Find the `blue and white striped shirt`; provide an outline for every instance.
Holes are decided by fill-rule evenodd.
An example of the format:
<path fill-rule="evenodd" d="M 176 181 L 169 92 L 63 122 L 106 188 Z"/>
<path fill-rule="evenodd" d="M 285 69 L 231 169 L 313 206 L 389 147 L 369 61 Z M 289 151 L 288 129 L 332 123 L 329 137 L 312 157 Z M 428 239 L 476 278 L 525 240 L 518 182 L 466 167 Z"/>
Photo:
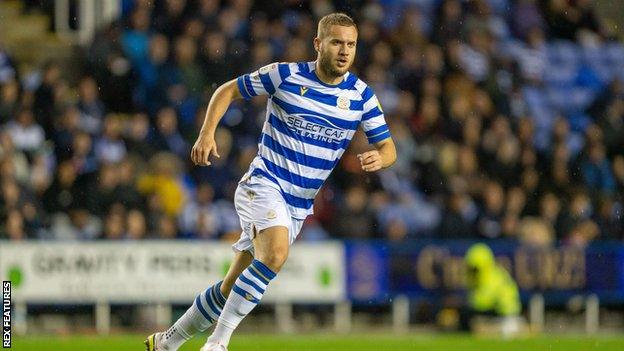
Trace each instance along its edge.
<path fill-rule="evenodd" d="M 251 164 L 246 177 L 252 175 L 261 175 L 270 180 L 280 191 L 289 207 L 292 217 L 303 219 L 313 212 L 313 201 L 320 188 L 340 159 L 360 124 L 368 138 L 369 143 L 376 143 L 391 136 L 378 100 L 370 87 L 351 73 L 346 73 L 342 82 L 336 85 L 330 85 L 321 81 L 315 73 L 315 61 L 298 63 L 275 63 L 262 67 L 258 71 L 238 77 L 237 82 L 241 95 L 246 99 L 259 95 L 268 95 L 267 116 L 260 141 L 258 154 Z"/>

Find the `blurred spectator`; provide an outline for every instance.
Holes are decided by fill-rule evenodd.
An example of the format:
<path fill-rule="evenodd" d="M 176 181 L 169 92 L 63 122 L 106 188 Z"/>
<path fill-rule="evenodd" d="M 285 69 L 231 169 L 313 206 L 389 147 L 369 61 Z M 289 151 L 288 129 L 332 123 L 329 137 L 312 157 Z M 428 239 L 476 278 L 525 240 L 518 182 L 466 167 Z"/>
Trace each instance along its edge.
<path fill-rule="evenodd" d="M 122 239 L 125 231 L 125 219 L 123 210 L 119 209 L 121 210 L 112 211 L 108 213 L 105 217 L 102 238 L 108 240 L 118 240 Z"/>
<path fill-rule="evenodd" d="M 474 225 L 476 219 L 477 211 L 476 205 L 472 201 L 468 195 L 464 193 L 457 192 L 449 195 L 447 200 L 446 209 L 443 213 L 443 216 L 437 231 L 440 238 L 450 239 L 467 238 L 473 237 Z"/>
<path fill-rule="evenodd" d="M 619 195 L 619 200 L 624 202 L 624 155 L 619 155 L 614 158 L 613 171 L 615 178 L 616 182 L 617 192 Z"/>
<path fill-rule="evenodd" d="M 487 172 L 497 180 L 501 182 L 507 187 L 514 186 L 519 183 L 519 176 L 521 173 L 521 168 L 519 163 L 520 151 L 519 144 L 515 138 L 507 138 L 500 141 L 499 147 L 496 151 L 495 158 L 489 163 L 489 167 L 491 167 Z"/>
<path fill-rule="evenodd" d="M 41 83 L 35 92 L 34 98 L 33 111 L 39 124 L 43 127 L 47 136 L 51 135 L 53 124 L 53 118 L 56 111 L 55 98 L 56 90 L 60 84 L 61 73 L 60 68 L 56 62 L 50 61 L 44 65 L 42 75 L 42 81 Z"/>
<path fill-rule="evenodd" d="M 119 116 L 113 115 L 107 115 L 104 121 L 103 134 L 95 144 L 95 153 L 99 162 L 115 163 L 118 162 L 125 157 L 127 150 L 124 142 L 121 136 L 122 128 L 122 124 Z"/>
<path fill-rule="evenodd" d="M 142 166 L 139 158 L 128 157 L 119 162 L 116 166 L 118 174 L 118 181 L 115 192 L 116 193 L 115 198 L 116 202 L 122 204 L 124 207 L 134 209 L 141 209 L 145 207 L 144 200 L 137 189 L 136 178 L 138 173 Z"/>
<path fill-rule="evenodd" d="M 148 56 L 144 63 L 136 67 L 139 80 L 135 93 L 135 97 L 137 104 L 144 107 L 149 113 L 153 113 L 162 106 L 166 100 L 167 89 L 177 81 L 175 67 L 168 61 L 169 57 L 169 41 L 163 34 L 153 34 L 150 39 Z"/>
<path fill-rule="evenodd" d="M 120 112 L 127 113 L 134 112 L 134 88 L 138 85 L 135 80 L 136 72 L 131 63 L 119 50 L 113 50 L 103 58 L 105 64 L 97 67 L 95 74 L 102 91 L 102 100 L 108 108 L 107 110 L 113 112 Z"/>
<path fill-rule="evenodd" d="M 196 191 L 196 198 L 192 201 L 187 202 L 180 216 L 179 222 L 181 231 L 187 236 L 195 236 L 204 239 L 216 238 L 220 234 L 221 226 L 218 210 L 213 202 L 214 194 L 213 188 L 208 184 L 200 184 Z"/>
<path fill-rule="evenodd" d="M 178 233 L 177 224 L 175 218 L 167 216 L 160 216 L 156 226 L 158 227 L 154 228 L 156 233 L 156 237 L 160 239 L 174 239 L 178 237 Z"/>
<path fill-rule="evenodd" d="M 140 240 L 145 238 L 147 234 L 147 225 L 145 217 L 143 213 L 138 210 L 134 209 L 129 211 L 128 211 L 126 219 L 126 226 L 125 224 L 126 231 L 125 238 L 133 240 Z"/>
<path fill-rule="evenodd" d="M 177 68 L 180 74 L 181 82 L 192 96 L 199 96 L 201 93 L 203 88 L 206 84 L 203 72 L 197 61 L 197 46 L 195 40 L 187 36 L 176 38 L 174 49 L 174 55 Z"/>
<path fill-rule="evenodd" d="M 563 235 L 562 230 L 562 206 L 561 202 L 555 194 L 550 192 L 543 195 L 540 200 L 539 217 L 554 229 L 557 237 L 561 237 Z"/>
<path fill-rule="evenodd" d="M 593 207 L 587 193 L 583 191 L 578 191 L 571 197 L 568 210 L 564 213 L 561 226 L 561 232 L 565 237 L 569 237 L 575 228 L 584 221 L 589 220 L 593 214 Z"/>
<path fill-rule="evenodd" d="M 0 131 L 0 179 L 14 179 L 21 183 L 27 183 L 28 175 L 30 168 L 28 160 L 25 154 L 19 150 L 16 149 L 12 138 L 6 131 Z"/>
<path fill-rule="evenodd" d="M 64 160 L 71 157 L 72 152 L 71 148 L 74 141 L 74 136 L 80 132 L 80 111 L 74 106 L 67 106 L 57 118 L 55 122 L 54 129 L 52 136 L 52 140 L 54 141 L 54 151 L 57 158 L 61 160 Z"/>
<path fill-rule="evenodd" d="M 597 238 L 599 234 L 599 228 L 596 223 L 590 220 L 585 220 L 573 226 L 568 235 L 564 240 L 567 244 L 583 248 L 587 246 L 589 242 Z"/>
<path fill-rule="evenodd" d="M 463 19 L 462 2 L 459 0 L 444 0 L 439 7 L 439 12 L 436 17 L 437 21 L 433 27 L 434 29 L 433 39 L 435 43 L 441 46 L 446 46 L 451 41 L 461 37 L 462 31 L 462 23 Z"/>
<path fill-rule="evenodd" d="M 545 25 L 545 21 L 539 8 L 539 4 L 537 0 L 520 0 L 515 2 L 512 12 L 514 13 L 511 20 L 513 31 L 516 36 L 520 38 L 527 38 L 528 32 L 538 29 L 544 29 Z"/>
<path fill-rule="evenodd" d="M 30 167 L 26 183 L 31 187 L 33 192 L 37 197 L 40 204 L 44 193 L 51 183 L 54 175 L 49 171 L 52 167 L 52 161 L 53 157 L 49 154 L 37 154 L 34 158 Z"/>
<path fill-rule="evenodd" d="M 555 240 L 554 229 L 547 221 L 540 218 L 532 217 L 525 217 L 519 225 L 518 236 L 519 241 L 527 245 L 535 247 L 546 247 L 552 244 Z"/>
<path fill-rule="evenodd" d="M 219 127 L 215 133 L 215 140 L 218 146 L 218 150 L 221 157 L 211 159 L 212 163 L 210 167 L 202 167 L 194 169 L 194 177 L 199 183 L 204 182 L 208 182 L 213 187 L 215 194 L 215 198 L 220 199 L 230 194 L 234 194 L 238 179 L 246 169 L 247 165 L 243 165 L 245 161 L 241 159 L 241 167 L 237 171 L 233 163 L 232 150 L 234 146 L 232 133 L 228 129 Z M 257 153 L 255 148 L 249 152 Z M 229 201 L 233 198 L 228 196 Z M 185 153 L 184 157 L 187 157 Z"/>
<path fill-rule="evenodd" d="M 2 43 L 0 43 L 0 84 L 3 84 L 12 80 L 17 77 L 17 71 L 15 65 L 15 63 L 6 50 L 2 47 Z"/>
<path fill-rule="evenodd" d="M 503 231 L 502 224 L 505 199 L 504 191 L 500 184 L 491 180 L 490 182 L 484 186 L 482 210 L 477 221 L 477 230 L 480 236 L 491 239 L 501 237 Z"/>
<path fill-rule="evenodd" d="M 185 201 L 185 196 L 183 188 L 178 179 L 180 166 L 180 162 L 175 155 L 167 153 L 158 153 L 151 158 L 150 163 L 150 172 L 141 176 L 138 180 L 137 186 L 140 192 L 149 196 L 156 196 L 152 200 L 158 203 L 157 207 L 161 208 L 166 215 L 171 216 L 175 216 L 179 214 Z"/>
<path fill-rule="evenodd" d="M 125 54 L 131 61 L 134 65 L 138 66 L 142 64 L 146 61 L 148 55 L 150 19 L 150 13 L 148 9 L 141 6 L 137 6 L 131 16 L 130 21 L 130 27 L 124 31 L 121 37 L 121 43 Z"/>
<path fill-rule="evenodd" d="M 61 240 L 92 240 L 99 237 L 101 229 L 101 220 L 96 216 L 91 214 L 87 209 L 78 207 L 70 208 L 67 213 L 58 213 L 52 217 L 52 230 L 53 238 Z"/>
<path fill-rule="evenodd" d="M 106 163 L 101 165 L 98 175 L 94 181 L 85 192 L 87 197 L 87 209 L 94 214 L 102 217 L 109 212 L 112 205 L 117 202 L 118 198 L 116 190 L 119 182 L 119 172 L 117 164 L 108 164 Z"/>
<path fill-rule="evenodd" d="M 71 159 L 75 169 L 79 175 L 89 175 L 97 171 L 98 166 L 93 149 L 92 140 L 89 134 L 83 132 L 79 132 L 74 135 L 71 148 L 72 152 Z"/>
<path fill-rule="evenodd" d="M 81 113 L 81 125 L 83 130 L 91 134 L 98 134 L 101 129 L 102 121 L 106 113 L 106 108 L 99 97 L 97 82 L 91 76 L 86 76 L 79 82 L 79 100 L 77 106 Z"/>
<path fill-rule="evenodd" d="M 604 133 L 604 141 L 608 154 L 612 156 L 615 155 L 620 155 L 624 154 L 624 100 L 618 99 L 609 104 L 605 113 L 598 118 L 601 128 Z"/>
<path fill-rule="evenodd" d="M 606 157 L 604 146 L 600 144 L 589 146 L 587 158 L 582 162 L 582 174 L 585 185 L 596 192 L 611 194 L 615 189 L 615 183 L 610 164 Z"/>
<path fill-rule="evenodd" d="M 23 218 L 19 211 L 13 210 L 8 213 L 4 227 L 5 237 L 10 240 L 17 241 L 21 241 L 27 239 L 26 234 L 24 227 L 24 223 Z"/>
<path fill-rule="evenodd" d="M 134 115 L 127 121 L 125 137 L 124 139 L 129 154 L 145 158 L 150 157 L 155 151 L 148 141 L 148 138 L 150 130 L 150 123 L 147 115 L 139 113 Z"/>
<path fill-rule="evenodd" d="M 51 214 L 67 212 L 70 208 L 84 208 L 85 204 L 85 189 L 81 189 L 81 185 L 77 183 L 77 174 L 71 161 L 64 161 L 59 164 L 55 178 L 43 196 L 43 201 L 45 209 Z"/>
<path fill-rule="evenodd" d="M 621 203 L 617 203 L 612 199 L 604 195 L 599 201 L 597 205 L 597 209 L 594 218 L 599 230 L 600 239 L 620 240 L 624 239 L 624 210 Z"/>
<path fill-rule="evenodd" d="M 1 85 L 0 94 L 0 124 L 3 124 L 9 121 L 12 116 L 16 113 L 19 107 L 20 85 L 18 81 L 14 79 L 10 79 L 5 82 Z"/>
<path fill-rule="evenodd" d="M 462 43 L 456 48 L 458 57 L 458 62 L 460 66 L 471 78 L 477 82 L 482 82 L 487 79 L 491 69 L 491 64 L 490 60 L 492 47 L 492 39 L 490 34 L 484 30 L 475 28 L 469 31 L 467 43 Z"/>
<path fill-rule="evenodd" d="M 599 32 L 599 24 L 591 6 L 591 1 L 585 0 L 581 0 L 570 2 L 563 0 L 551 0 L 543 2 L 546 4 L 545 15 L 552 34 L 554 37 L 570 40 L 576 40 L 579 31 L 584 30 L 595 32 Z"/>
<path fill-rule="evenodd" d="M 354 186 L 346 190 L 343 202 L 338 208 L 338 212 L 335 217 L 336 220 L 333 231 L 335 235 L 341 238 L 371 238 L 373 233 L 373 217 L 368 206 L 368 195 L 365 189 L 359 186 Z"/>
<path fill-rule="evenodd" d="M 178 130 L 178 119 L 176 115 L 176 111 L 173 108 L 167 107 L 160 110 L 157 115 L 156 124 L 156 130 L 152 138 L 151 143 L 154 149 L 158 151 L 164 151 L 171 152 L 182 158 L 187 156 L 191 150 Z"/>
<path fill-rule="evenodd" d="M 203 73 L 206 77 L 210 77 L 208 83 L 212 85 L 208 88 L 211 90 L 215 89 L 219 85 L 232 77 L 227 73 L 232 71 L 232 62 L 228 61 L 227 50 L 227 42 L 225 36 L 220 31 L 210 31 L 204 36 L 200 52 L 199 60 L 203 66 Z M 255 34 L 263 33 L 263 31 L 251 31 Z M 266 35 L 267 31 L 265 28 L 264 32 Z"/>
<path fill-rule="evenodd" d="M 24 198 L 21 193 L 21 190 L 18 184 L 14 181 L 10 179 L 4 179 L 0 185 L 2 190 L 2 198 L 0 199 L 2 204 L 2 217 L 8 218 L 9 213 L 14 210 L 18 210 L 24 202 Z"/>
<path fill-rule="evenodd" d="M 183 29 L 187 6 L 187 0 L 168 0 L 158 4 L 161 5 L 154 8 L 154 28 L 160 32 L 166 33 L 169 38 L 172 38 L 181 33 Z"/>
<path fill-rule="evenodd" d="M 44 143 L 45 137 L 43 128 L 36 123 L 32 111 L 24 109 L 18 112 L 14 121 L 9 122 L 6 127 L 8 133 L 11 137 L 15 146 L 19 150 L 30 154 L 40 149 Z"/>

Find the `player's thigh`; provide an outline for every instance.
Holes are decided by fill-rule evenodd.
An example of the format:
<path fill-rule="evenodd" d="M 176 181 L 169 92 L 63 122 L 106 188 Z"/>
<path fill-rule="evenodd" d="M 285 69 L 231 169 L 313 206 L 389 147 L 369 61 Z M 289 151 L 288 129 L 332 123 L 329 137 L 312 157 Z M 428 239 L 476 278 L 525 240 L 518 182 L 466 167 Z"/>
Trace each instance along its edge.
<path fill-rule="evenodd" d="M 249 251 L 243 251 L 241 252 L 236 252 L 234 259 L 225 276 L 222 283 L 221 288 L 221 292 L 227 297 L 233 286 L 236 280 L 245 269 L 250 265 L 253 260 L 253 257 Z"/>
<path fill-rule="evenodd" d="M 290 243 L 289 236 L 289 228 L 281 225 L 276 225 L 260 230 L 255 236 L 253 240 L 253 244 L 256 258 L 275 272 L 279 271 L 286 260 L 288 256 Z"/>
<path fill-rule="evenodd" d="M 264 183 L 256 177 L 252 177 L 240 182 L 235 195 L 235 207 L 240 220 L 242 231 L 241 236 L 237 242 L 233 245 L 234 251 L 251 251 L 252 255 L 256 256 L 253 241 L 257 234 L 268 228 L 276 226 L 284 226 L 288 228 L 291 224 L 290 215 L 285 202 L 279 190 Z"/>

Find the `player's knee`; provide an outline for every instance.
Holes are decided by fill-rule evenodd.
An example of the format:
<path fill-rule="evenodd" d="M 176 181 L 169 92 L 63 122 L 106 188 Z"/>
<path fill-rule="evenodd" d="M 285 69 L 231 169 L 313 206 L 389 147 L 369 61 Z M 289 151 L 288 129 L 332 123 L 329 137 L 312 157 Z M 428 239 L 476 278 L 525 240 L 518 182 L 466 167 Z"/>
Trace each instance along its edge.
<path fill-rule="evenodd" d="M 274 272 L 278 272 L 281 268 L 285 262 L 288 256 L 288 247 L 283 247 L 279 246 L 281 247 L 276 247 L 271 250 L 261 257 L 259 257 L 259 260 Z"/>

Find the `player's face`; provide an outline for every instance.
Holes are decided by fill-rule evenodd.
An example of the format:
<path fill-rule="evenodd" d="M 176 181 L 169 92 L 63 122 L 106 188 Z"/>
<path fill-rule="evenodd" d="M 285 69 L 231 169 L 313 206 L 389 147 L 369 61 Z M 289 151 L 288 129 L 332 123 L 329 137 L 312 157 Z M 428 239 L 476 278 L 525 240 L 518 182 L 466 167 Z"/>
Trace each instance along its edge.
<path fill-rule="evenodd" d="M 321 69 L 327 74 L 334 77 L 339 77 L 345 74 L 350 68 L 354 61 L 356 51 L 357 31 L 355 27 L 351 26 L 332 25 L 329 29 L 327 35 L 321 39 L 317 38 L 317 49 L 319 56 Z"/>

